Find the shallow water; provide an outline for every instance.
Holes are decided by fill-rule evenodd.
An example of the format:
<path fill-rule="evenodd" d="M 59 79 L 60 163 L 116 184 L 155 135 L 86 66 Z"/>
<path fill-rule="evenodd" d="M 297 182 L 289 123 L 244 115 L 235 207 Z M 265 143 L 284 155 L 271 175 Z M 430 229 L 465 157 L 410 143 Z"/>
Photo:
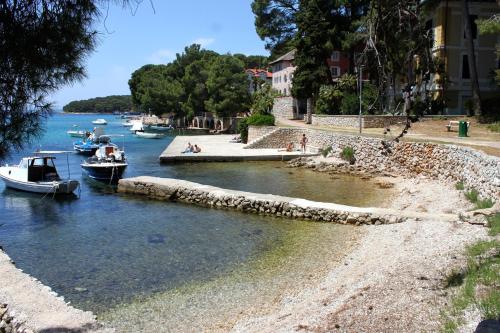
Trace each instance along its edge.
<path fill-rule="evenodd" d="M 41 280 L 78 307 L 102 313 L 111 307 L 162 292 L 169 292 L 190 284 L 199 284 L 233 275 L 235 271 L 272 253 L 282 244 L 293 244 L 281 251 L 286 258 L 289 254 L 290 247 L 307 246 L 308 242 L 285 240 L 322 239 L 319 235 L 345 235 L 341 226 L 316 224 L 299 221 L 288 222 L 280 219 L 150 200 L 116 194 L 114 188 L 82 177 L 79 165 L 82 157 L 72 153 L 68 158 L 71 176 L 81 181 L 81 197 L 53 198 L 6 189 L 0 182 L 0 243 L 20 268 Z M 352 177 L 341 177 L 337 179 L 308 170 L 285 168 L 283 163 L 214 163 L 161 166 L 158 162 L 158 156 L 173 138 L 151 140 L 136 138 L 120 125 L 122 120 L 111 116 L 104 116 L 109 122 L 105 133 L 124 134 L 123 141 L 130 164 L 124 177 L 144 175 L 180 178 L 217 186 L 256 192 L 278 194 L 355 205 L 377 205 L 388 192 L 376 189 L 368 182 Z M 48 121 L 46 134 L 35 147 L 45 150 L 71 150 L 73 140 L 64 133 L 74 124 L 79 124 L 81 128 L 92 128 L 90 121 L 99 116 L 93 115 L 56 115 Z M 60 174 L 67 174 L 66 157 L 60 156 L 57 163 Z M 19 158 L 36 148 L 31 146 L 24 153 L 14 154 L 8 162 L 18 163 Z M 253 275 L 251 265 L 244 270 L 244 275 Z M 344 238 L 339 236 L 334 241 L 341 244 Z M 113 141 L 121 145 L 121 137 Z"/>

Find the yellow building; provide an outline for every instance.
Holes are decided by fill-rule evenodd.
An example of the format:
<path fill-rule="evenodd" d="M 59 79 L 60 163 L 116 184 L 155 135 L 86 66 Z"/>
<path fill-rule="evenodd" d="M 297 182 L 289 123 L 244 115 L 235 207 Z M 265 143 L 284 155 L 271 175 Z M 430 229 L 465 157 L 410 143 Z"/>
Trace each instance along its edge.
<path fill-rule="evenodd" d="M 465 21 L 462 14 L 462 1 L 440 1 L 427 24 L 432 27 L 434 39 L 432 51 L 435 57 L 439 57 L 443 63 L 445 75 L 435 75 L 432 89 L 435 95 L 444 94 L 446 102 L 445 114 L 467 114 L 464 103 L 472 97 L 471 90 L 470 74 L 468 62 L 469 60 L 465 36 Z M 500 35 L 480 35 L 474 21 L 479 18 L 489 18 L 494 14 L 500 12 L 500 5 L 495 1 L 469 1 L 469 10 L 475 49 L 479 83 L 482 99 L 500 94 L 499 90 L 493 79 L 493 72 L 500 65 L 496 55 L 496 44 L 500 43 Z"/>

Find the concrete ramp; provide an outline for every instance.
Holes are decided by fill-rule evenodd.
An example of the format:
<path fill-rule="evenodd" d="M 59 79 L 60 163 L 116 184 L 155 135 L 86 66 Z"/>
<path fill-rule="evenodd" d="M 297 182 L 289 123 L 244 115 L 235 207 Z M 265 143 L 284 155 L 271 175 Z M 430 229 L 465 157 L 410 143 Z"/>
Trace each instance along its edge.
<path fill-rule="evenodd" d="M 318 155 L 310 152 L 303 154 L 299 151 L 286 152 L 285 150 L 273 149 L 244 149 L 247 145 L 235 142 L 231 142 L 235 135 L 197 135 L 195 136 L 177 136 L 162 153 L 159 158 L 161 163 L 192 162 L 212 162 L 235 161 L 285 161 L 300 157 Z M 201 149 L 201 153 L 182 153 L 190 143 L 198 145 Z"/>

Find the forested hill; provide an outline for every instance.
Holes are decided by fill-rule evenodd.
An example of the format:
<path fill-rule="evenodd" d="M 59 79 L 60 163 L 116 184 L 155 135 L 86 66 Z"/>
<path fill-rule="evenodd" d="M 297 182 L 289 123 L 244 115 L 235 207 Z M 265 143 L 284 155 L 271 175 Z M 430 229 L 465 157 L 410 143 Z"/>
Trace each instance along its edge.
<path fill-rule="evenodd" d="M 112 95 L 114 96 L 100 97 L 84 100 L 73 101 L 63 107 L 63 112 L 74 113 L 111 113 L 116 111 L 121 112 L 130 111 L 132 107 L 131 95 Z"/>

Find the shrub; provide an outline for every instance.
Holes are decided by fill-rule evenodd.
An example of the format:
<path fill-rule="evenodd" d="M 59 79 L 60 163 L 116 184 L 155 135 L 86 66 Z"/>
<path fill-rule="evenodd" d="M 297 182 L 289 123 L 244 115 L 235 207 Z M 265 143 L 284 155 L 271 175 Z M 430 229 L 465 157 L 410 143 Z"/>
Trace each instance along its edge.
<path fill-rule="evenodd" d="M 495 132 L 499 133 L 500 131 L 500 121 L 498 121 L 488 125 L 487 128 L 492 131 Z"/>
<path fill-rule="evenodd" d="M 464 190 L 464 185 L 462 181 L 459 182 L 458 181 L 455 185 L 455 188 L 458 190 Z"/>
<path fill-rule="evenodd" d="M 475 204 L 475 209 L 483 209 L 490 208 L 494 205 L 494 201 L 490 199 L 485 199 L 483 200 L 479 199 L 479 194 L 477 190 L 473 188 L 471 190 L 464 193 L 467 199 L 471 202 Z"/>
<path fill-rule="evenodd" d="M 498 112 L 498 106 L 500 103 L 500 96 L 495 96 L 497 97 L 485 98 L 482 102 L 482 112 L 480 118 L 479 116 L 479 121 L 482 123 L 491 123 L 500 121 L 500 112 Z"/>
<path fill-rule="evenodd" d="M 355 160 L 354 154 L 354 150 L 352 147 L 348 146 L 347 146 L 343 148 L 340 154 L 340 157 L 345 160 L 352 164 L 354 164 Z"/>
<path fill-rule="evenodd" d="M 270 114 L 257 114 L 259 113 L 251 115 L 250 117 L 241 120 L 238 125 L 238 131 L 240 134 L 241 139 L 243 143 L 247 143 L 248 137 L 248 128 L 250 125 L 257 126 L 274 126 L 275 120 L 274 116 Z"/>
<path fill-rule="evenodd" d="M 320 152 L 322 156 L 326 158 L 333 150 L 332 146 L 325 146 L 325 147 L 320 149 Z"/>

